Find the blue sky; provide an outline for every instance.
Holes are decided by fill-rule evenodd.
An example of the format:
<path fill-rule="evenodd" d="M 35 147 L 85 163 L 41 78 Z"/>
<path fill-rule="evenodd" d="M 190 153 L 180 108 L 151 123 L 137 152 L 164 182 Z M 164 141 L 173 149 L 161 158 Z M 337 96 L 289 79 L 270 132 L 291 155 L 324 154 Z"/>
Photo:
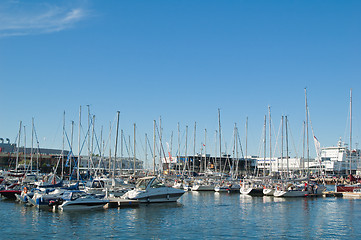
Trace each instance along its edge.
<path fill-rule="evenodd" d="M 2 106 L 0 122 L 1 136 L 14 140 L 21 119 L 27 127 L 27 145 L 30 140 L 31 117 L 35 118 L 36 129 L 42 147 L 61 148 L 62 113 L 66 111 L 66 129 L 70 133 L 70 121 L 75 120 L 77 128 L 79 105 L 83 106 L 83 125 L 86 126 L 86 105 L 90 105 L 91 113 L 96 115 L 96 129 L 98 136 L 102 125 L 108 133 L 109 122 L 115 120 L 117 110 L 121 111 L 120 126 L 128 136 L 133 134 L 133 123 L 137 124 L 138 142 L 144 142 L 145 132 L 152 138 L 154 120 L 162 116 L 165 142 L 170 142 L 170 134 L 174 132 L 173 144 L 177 145 L 177 124 L 179 121 L 184 144 L 185 125 L 189 126 L 188 142 L 192 143 L 194 122 L 197 121 L 197 152 L 204 138 L 204 128 L 208 131 L 208 148 L 213 153 L 215 131 L 218 127 L 217 108 L 221 108 L 223 143 L 231 147 L 234 122 L 238 125 L 243 141 L 245 120 L 249 118 L 249 154 L 258 155 L 263 128 L 263 118 L 271 105 L 274 136 L 278 132 L 281 116 L 288 115 L 295 144 L 300 149 L 304 116 L 304 88 L 307 87 L 311 119 L 315 133 L 322 146 L 335 145 L 340 137 L 348 139 L 349 90 L 353 88 L 353 143 L 359 142 L 359 132 L 361 89 L 360 83 L 361 29 L 361 1 L 85 1 L 9 1 L 0 2 L 0 70 Z M 189 144 L 188 152 L 193 152 L 193 147 Z M 291 149 L 291 155 L 295 155 L 295 151 Z"/>

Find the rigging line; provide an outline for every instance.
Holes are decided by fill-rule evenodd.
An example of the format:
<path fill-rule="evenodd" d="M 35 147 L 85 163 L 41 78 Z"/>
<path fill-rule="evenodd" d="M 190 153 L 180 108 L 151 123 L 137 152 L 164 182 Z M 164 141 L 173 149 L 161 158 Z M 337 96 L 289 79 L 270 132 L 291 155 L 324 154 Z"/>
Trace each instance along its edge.
<path fill-rule="evenodd" d="M 243 149 L 240 136 L 239 131 L 237 131 L 239 146 L 240 146 L 241 156 L 244 158 L 245 157 L 243 151 Z"/>
<path fill-rule="evenodd" d="M 115 125 L 117 116 L 115 116 L 113 123 L 114 124 L 111 124 L 107 140 L 104 145 L 104 150 L 108 148 L 108 143 L 110 146 L 111 139 L 111 135 L 113 128 Z M 110 155 L 109 157 L 111 157 Z"/>
<path fill-rule="evenodd" d="M 162 142 L 163 141 L 160 141 L 160 150 L 162 150 L 165 161 L 167 164 L 166 157 L 164 149 Z M 158 127 L 156 124 L 156 128 L 158 135 L 159 139 L 161 140 L 161 139 L 159 132 Z M 169 171 L 169 164 L 167 167 Z M 194 162 L 194 159 L 193 160 Z"/>
<path fill-rule="evenodd" d="M 282 126 L 282 121 L 280 121 L 280 126 L 279 124 L 278 132 L 276 136 L 275 146 L 274 147 L 273 155 L 274 157 L 278 149 L 278 154 L 280 154 L 281 146 L 278 145 L 279 140 Z"/>
<path fill-rule="evenodd" d="M 130 157 L 130 153 L 128 147 L 127 142 L 125 138 L 126 133 L 125 135 L 123 131 L 123 139 L 126 151 L 128 155 L 128 159 Z"/>
<path fill-rule="evenodd" d="M 151 151 L 151 156 L 153 156 L 153 153 L 151 144 L 149 140 L 148 135 L 147 136 L 147 142 L 149 147 L 150 153 Z"/>

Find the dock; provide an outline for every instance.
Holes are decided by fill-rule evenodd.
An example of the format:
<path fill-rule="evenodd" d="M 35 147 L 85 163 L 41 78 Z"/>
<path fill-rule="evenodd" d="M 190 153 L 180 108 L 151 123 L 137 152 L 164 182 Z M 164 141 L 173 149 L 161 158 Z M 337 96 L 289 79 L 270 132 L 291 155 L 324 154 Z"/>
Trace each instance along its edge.
<path fill-rule="evenodd" d="M 343 197 L 343 193 L 341 192 L 327 191 L 329 192 L 324 192 L 323 195 L 325 197 Z"/>
<path fill-rule="evenodd" d="M 139 207 L 139 201 L 137 200 L 124 199 L 116 197 L 109 197 L 108 199 L 109 201 L 110 202 L 105 205 L 105 208 L 134 208 Z"/>

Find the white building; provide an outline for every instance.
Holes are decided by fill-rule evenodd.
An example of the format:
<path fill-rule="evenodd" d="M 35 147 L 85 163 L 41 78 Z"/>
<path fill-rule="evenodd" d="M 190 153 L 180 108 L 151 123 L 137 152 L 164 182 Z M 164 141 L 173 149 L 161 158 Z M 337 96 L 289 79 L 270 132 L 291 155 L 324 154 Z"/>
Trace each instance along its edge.
<path fill-rule="evenodd" d="M 358 164 L 360 161 L 360 149 L 353 150 L 351 156 L 349 149 L 344 145 L 340 139 L 336 147 L 326 147 L 321 149 L 320 154 L 319 160 L 323 168 L 326 173 L 331 173 L 344 174 L 349 173 L 350 169 L 351 164 L 351 169 L 354 174 L 357 170 Z"/>

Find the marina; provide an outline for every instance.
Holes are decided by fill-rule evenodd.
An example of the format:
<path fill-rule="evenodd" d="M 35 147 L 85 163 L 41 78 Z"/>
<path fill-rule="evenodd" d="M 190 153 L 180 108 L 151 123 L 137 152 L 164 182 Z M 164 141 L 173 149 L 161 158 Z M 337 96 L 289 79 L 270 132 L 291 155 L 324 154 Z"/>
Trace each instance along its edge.
<path fill-rule="evenodd" d="M 114 0 L 102 1 L 88 0 L 54 1 L 1 0 L 0 6 L 0 71 L 2 104 L 0 122 L 0 215 L 3 219 L 0 239 L 192 239 L 358 239 L 361 235 L 361 141 L 360 128 L 361 90 L 360 75 L 361 1 L 269 1 L 265 0 L 251 1 L 146 1 Z"/>
<path fill-rule="evenodd" d="M 0 200 L 0 212 L 2 216 L 7 215 L 7 227 L 2 230 L 4 235 L 3 239 L 11 239 L 14 232 L 23 238 L 32 239 L 53 236 L 60 239 L 69 238 L 102 238 L 173 239 L 188 239 L 201 238 L 205 239 L 234 238 L 264 238 L 277 239 L 281 238 L 314 239 L 324 239 L 328 238 L 339 239 L 356 239 L 361 233 L 356 220 L 361 217 L 361 199 L 353 198 L 338 198 L 332 197 L 322 198 L 294 198 L 252 197 L 240 194 L 235 194 L 208 192 L 190 192 L 185 193 L 176 203 L 141 205 L 135 208 L 112 208 L 89 212 L 43 211 L 4 199 Z"/>

